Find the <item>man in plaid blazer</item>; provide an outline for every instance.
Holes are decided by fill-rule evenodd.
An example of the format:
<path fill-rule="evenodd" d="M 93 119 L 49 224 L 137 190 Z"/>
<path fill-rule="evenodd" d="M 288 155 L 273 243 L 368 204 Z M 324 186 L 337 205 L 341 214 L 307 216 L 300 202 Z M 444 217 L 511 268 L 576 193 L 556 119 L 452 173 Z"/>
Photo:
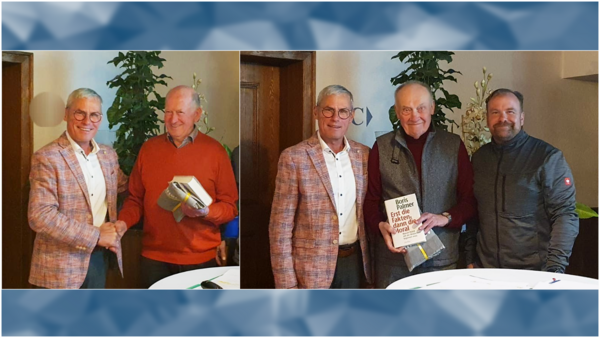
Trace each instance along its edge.
<path fill-rule="evenodd" d="M 359 288 L 363 283 L 372 281 L 369 251 L 364 225 L 362 205 L 366 191 L 369 148 L 346 138 L 345 134 L 354 116 L 352 94 L 344 87 L 332 84 L 321 91 L 313 114 L 318 123 L 318 131 L 311 138 L 283 151 L 279 160 L 275 191 L 269 228 L 270 234 L 271 263 L 277 288 Z"/>
<path fill-rule="evenodd" d="M 122 268 L 120 237 L 125 230 L 124 224 L 114 225 L 117 220 L 116 201 L 117 191 L 125 191 L 127 180 L 120 170 L 115 151 L 109 147 L 97 144 L 93 138 L 96 134 L 102 118 L 101 97 L 92 89 L 82 88 L 71 93 L 68 99 L 64 118 L 67 123 L 67 131 L 54 141 L 37 151 L 33 155 L 30 176 L 30 194 L 28 214 L 30 227 L 36 232 L 29 281 L 34 286 L 45 288 L 103 288 L 105 284 L 107 263 L 111 251 L 116 254 L 121 274 Z"/>

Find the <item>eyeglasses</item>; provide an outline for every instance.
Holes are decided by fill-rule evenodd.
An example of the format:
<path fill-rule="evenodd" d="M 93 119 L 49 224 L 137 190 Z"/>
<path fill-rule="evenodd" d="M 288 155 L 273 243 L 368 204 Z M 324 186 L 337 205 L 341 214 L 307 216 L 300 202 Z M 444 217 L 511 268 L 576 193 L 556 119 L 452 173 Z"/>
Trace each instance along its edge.
<path fill-rule="evenodd" d="M 409 107 L 402 107 L 400 113 L 405 116 L 412 115 L 413 113 L 413 108 Z M 423 114 L 428 112 L 428 109 L 429 107 L 425 105 L 421 105 L 416 108 L 417 113 L 419 114 Z"/>
<path fill-rule="evenodd" d="M 75 120 L 80 121 L 84 121 L 88 115 L 86 112 L 81 111 L 77 111 L 73 113 Z M 92 123 L 96 123 L 101 121 L 103 115 L 99 113 L 89 113 L 89 118 Z"/>
<path fill-rule="evenodd" d="M 348 119 L 356 109 L 362 110 L 362 108 L 356 107 L 358 108 L 348 109 L 341 109 L 337 111 L 340 119 Z M 335 113 L 335 109 L 329 107 L 323 108 L 319 107 L 324 117 L 329 118 L 333 117 Z"/>

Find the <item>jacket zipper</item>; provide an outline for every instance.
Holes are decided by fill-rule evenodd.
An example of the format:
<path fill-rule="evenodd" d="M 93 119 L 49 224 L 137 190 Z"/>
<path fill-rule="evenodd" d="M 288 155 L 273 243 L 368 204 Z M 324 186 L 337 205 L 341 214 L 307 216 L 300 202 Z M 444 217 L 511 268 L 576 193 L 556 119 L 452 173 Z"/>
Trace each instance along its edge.
<path fill-rule="evenodd" d="M 502 211 L 505 212 L 506 212 L 505 199 L 505 187 L 506 175 L 503 175 L 502 184 Z"/>
<path fill-rule="evenodd" d="M 417 173 L 419 178 L 419 190 L 420 188 L 419 195 L 417 197 L 420 208 L 420 212 L 424 212 L 425 208 L 424 209 L 423 198 L 423 189 L 422 170 L 420 174 L 419 174 L 414 157 L 407 145 L 405 148 L 407 152 L 408 152 L 410 156 L 408 157 L 411 159 L 414 170 L 418 172 Z M 424 169 L 423 168 L 423 160 L 421 163 L 421 169 Z M 425 149 L 425 145 L 424 144 L 422 156 L 423 154 Z M 419 196 L 421 197 L 419 201 Z"/>
<path fill-rule="evenodd" d="M 426 152 L 426 148 L 430 140 L 430 136 L 431 134 L 430 133 L 427 137 L 423 146 L 421 157 L 421 170 L 419 182 L 420 186 L 421 204 L 422 212 L 425 212 L 424 198 L 423 183 L 423 171 L 424 165 L 423 156 Z M 413 158 L 413 162 L 415 169 L 417 169 L 416 165 L 416 161 L 415 161 L 413 156 L 410 157 Z"/>
<path fill-rule="evenodd" d="M 500 152 L 500 156 L 497 167 L 497 171 L 496 176 L 494 193 L 495 201 L 495 209 L 496 225 L 496 229 L 497 251 L 496 257 L 497 261 L 497 267 L 501 269 L 500 258 L 500 251 L 499 228 L 499 221 L 498 202 L 497 200 L 498 196 L 497 192 L 499 175 L 501 162 L 503 157 L 503 151 L 501 148 Z M 503 197 L 503 201 L 504 203 L 504 199 Z"/>

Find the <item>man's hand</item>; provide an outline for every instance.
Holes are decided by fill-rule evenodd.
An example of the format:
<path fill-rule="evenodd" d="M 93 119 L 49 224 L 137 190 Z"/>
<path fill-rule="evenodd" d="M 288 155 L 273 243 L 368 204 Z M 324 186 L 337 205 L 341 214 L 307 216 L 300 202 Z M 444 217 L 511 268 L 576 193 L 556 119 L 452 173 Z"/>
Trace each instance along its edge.
<path fill-rule="evenodd" d="M 191 207 L 184 203 L 182 203 L 181 208 L 183 213 L 188 217 L 205 217 L 207 216 L 209 211 L 209 207 L 207 205 L 205 208 L 201 209 L 195 209 Z"/>
<path fill-rule="evenodd" d="M 427 234 L 433 227 L 441 227 L 445 226 L 449 223 L 449 219 L 445 216 L 436 214 L 428 213 L 423 213 L 420 218 L 415 221 L 416 224 L 421 223 L 423 224 L 417 229 L 422 230 Z"/>
<path fill-rule="evenodd" d="M 123 221 L 119 220 L 114 223 L 115 227 L 116 230 L 119 237 L 121 239 L 127 230 L 128 229 L 126 223 Z"/>
<path fill-rule="evenodd" d="M 380 221 L 379 226 L 380 231 L 389 250 L 394 253 L 405 253 L 408 251 L 403 247 L 395 248 L 393 245 L 392 237 L 391 235 L 396 231 L 386 222 L 381 222 Z"/>
<path fill-rule="evenodd" d="M 225 266 L 227 262 L 227 257 L 226 242 L 223 240 L 219 246 L 217 247 L 216 260 L 217 264 L 220 266 Z"/>
<path fill-rule="evenodd" d="M 119 240 L 117 232 L 114 223 L 106 222 L 100 226 L 99 231 L 100 229 L 100 236 L 98 241 L 98 245 L 110 250 L 116 253 L 117 252 L 116 247 L 118 239 Z"/>

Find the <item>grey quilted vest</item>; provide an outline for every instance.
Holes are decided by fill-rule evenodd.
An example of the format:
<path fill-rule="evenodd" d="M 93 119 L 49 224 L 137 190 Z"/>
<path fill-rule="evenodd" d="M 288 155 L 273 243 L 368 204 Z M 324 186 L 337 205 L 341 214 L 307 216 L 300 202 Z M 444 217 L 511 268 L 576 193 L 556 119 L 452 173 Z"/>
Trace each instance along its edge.
<path fill-rule="evenodd" d="M 379 150 L 379 165 L 381 174 L 382 192 L 382 201 L 414 193 L 416 194 L 421 212 L 440 214 L 455 206 L 457 201 L 458 154 L 460 145 L 460 139 L 457 135 L 431 127 L 423 151 L 421 166 L 422 179 L 419 179 L 416 164 L 405 140 L 406 135 L 402 128 L 395 132 L 391 132 L 377 138 L 377 143 Z M 427 266 L 443 266 L 456 263 L 458 259 L 458 245 L 460 229 L 448 229 L 444 227 L 435 227 L 434 230 L 446 247 L 441 254 L 422 265 Z M 404 260 L 398 260 L 400 265 L 404 265 Z M 394 255 L 386 249 L 389 255 Z"/>

